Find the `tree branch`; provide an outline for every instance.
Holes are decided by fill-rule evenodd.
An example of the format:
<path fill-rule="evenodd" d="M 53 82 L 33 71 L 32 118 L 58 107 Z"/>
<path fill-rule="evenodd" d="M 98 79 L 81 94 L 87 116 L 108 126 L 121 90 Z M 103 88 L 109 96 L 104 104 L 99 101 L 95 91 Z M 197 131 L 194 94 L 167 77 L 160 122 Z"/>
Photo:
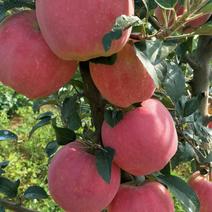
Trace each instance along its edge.
<path fill-rule="evenodd" d="M 80 62 L 80 70 L 81 74 L 84 84 L 84 92 L 85 96 L 88 100 L 91 108 L 92 118 L 93 125 L 95 126 L 96 137 L 96 141 L 98 144 L 102 144 L 101 139 L 101 130 L 102 124 L 104 120 L 104 113 L 106 102 L 102 97 L 101 95 L 94 84 L 90 74 L 89 67 L 89 62 Z"/>
<path fill-rule="evenodd" d="M 28 209 L 26 208 L 17 203 L 4 199 L 0 199 L 0 205 L 6 208 L 16 212 L 39 212 L 34 210 Z"/>
<path fill-rule="evenodd" d="M 200 94 L 200 93 L 204 93 L 205 97 L 202 100 L 201 104 L 200 109 L 199 109 L 205 123 L 203 124 L 207 125 L 208 113 L 208 108 L 209 90 L 210 80 L 211 76 L 210 61 L 212 58 L 212 36 L 200 36 L 198 41 L 198 45 L 196 51 L 191 55 L 186 58 L 188 63 L 191 67 L 193 70 L 193 78 L 191 82 L 192 92 L 193 95 L 196 96 Z"/>

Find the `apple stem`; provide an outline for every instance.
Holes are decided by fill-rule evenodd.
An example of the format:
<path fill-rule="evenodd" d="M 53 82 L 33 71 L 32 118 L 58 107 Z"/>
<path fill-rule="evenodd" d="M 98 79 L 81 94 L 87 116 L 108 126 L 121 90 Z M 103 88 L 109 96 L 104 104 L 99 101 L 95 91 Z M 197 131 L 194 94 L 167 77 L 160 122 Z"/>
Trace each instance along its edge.
<path fill-rule="evenodd" d="M 95 132 L 96 136 L 95 142 L 98 144 L 102 144 L 101 135 L 101 130 L 102 124 L 104 120 L 104 114 L 106 102 L 102 97 L 98 90 L 94 84 L 90 74 L 89 66 L 89 62 L 87 61 L 85 62 L 80 62 L 80 72 L 83 80 L 84 88 L 84 94 L 86 98 L 87 98 L 91 108 L 92 118 L 92 122 L 95 128 Z"/>

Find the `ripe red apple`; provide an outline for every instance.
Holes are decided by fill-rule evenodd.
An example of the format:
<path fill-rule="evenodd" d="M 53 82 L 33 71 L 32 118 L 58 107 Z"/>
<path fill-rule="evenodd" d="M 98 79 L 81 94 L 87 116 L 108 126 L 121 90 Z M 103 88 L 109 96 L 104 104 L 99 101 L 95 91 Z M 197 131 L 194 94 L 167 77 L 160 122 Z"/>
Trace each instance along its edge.
<path fill-rule="evenodd" d="M 209 121 L 208 128 L 211 128 L 212 130 L 212 120 L 210 123 Z"/>
<path fill-rule="evenodd" d="M 63 59 L 85 61 L 96 57 L 105 56 L 109 56 L 121 50 L 126 43 L 130 35 L 131 29 L 125 31 L 120 39 L 113 41 L 112 46 L 109 51 L 105 52 L 103 47 L 102 40 L 105 34 L 111 31 L 117 17 L 121 15 L 134 15 L 134 0 L 126 0 L 122 1 L 118 0 L 92 0 L 92 4 L 90 0 L 74 0 L 70 1 L 64 0 L 36 0 L 36 11 L 39 24 L 43 35 L 46 41 L 52 50 L 57 55 Z"/>
<path fill-rule="evenodd" d="M 163 26 L 165 25 L 165 19 L 163 15 L 163 12 L 164 10 L 167 17 L 168 25 L 169 27 L 173 25 L 175 19 L 179 18 L 179 16 L 183 15 L 186 11 L 184 7 L 178 3 L 177 3 L 175 7 L 173 8 L 175 9 L 176 17 L 175 16 L 174 11 L 170 10 L 165 10 L 158 6 L 155 10 L 155 15 L 160 24 Z M 207 22 L 208 19 L 210 18 L 211 14 L 206 14 L 189 21 L 186 23 L 183 31 L 187 33 L 194 31 L 194 30 L 202 25 Z"/>
<path fill-rule="evenodd" d="M 141 102 L 149 98 L 153 95 L 155 88 L 154 82 L 148 73 L 143 65 L 138 58 L 135 53 L 134 47 L 128 43 L 117 55 L 117 59 L 114 65 L 96 64 L 90 62 L 90 72 L 93 80 L 96 86 L 102 95 L 104 97 L 111 103 L 117 106 L 125 108 L 129 106 L 134 103 Z"/>
<path fill-rule="evenodd" d="M 34 11 L 24 11 L 7 18 L 0 26 L 0 81 L 16 90 L 18 92 L 25 95 L 30 98 L 33 99 L 47 96 L 58 90 L 62 86 L 69 81 L 77 68 L 77 62 L 73 61 L 63 61 L 53 54 L 43 39 L 38 26 L 35 13 Z"/>
<path fill-rule="evenodd" d="M 209 176 L 209 174 L 203 175 L 201 175 L 199 171 L 198 171 L 194 173 L 189 180 L 189 184 L 193 189 L 196 193 L 199 199 L 200 203 L 200 212 L 211 212 L 212 210 L 212 181 L 210 181 Z M 211 177 L 212 180 L 212 173 L 210 173 Z"/>
<path fill-rule="evenodd" d="M 50 194 L 58 205 L 68 212 L 99 212 L 106 207 L 107 207 L 114 197 L 117 192 L 120 185 L 120 169 L 116 165 L 112 164 L 112 169 L 111 180 L 109 184 L 104 181 L 97 171 L 96 166 L 95 156 L 87 152 L 87 147 L 76 140 L 75 142 L 66 145 L 59 150 L 54 157 L 50 164 L 48 172 L 48 182 Z"/>
<path fill-rule="evenodd" d="M 119 190 L 117 194 L 108 208 L 108 212 L 174 212 L 174 204 L 172 199 L 167 189 L 161 184 L 157 182 L 148 182 L 141 186 L 139 186 L 121 185 Z"/>
<path fill-rule="evenodd" d="M 141 107 L 139 107 L 127 113 L 124 117 L 116 126 L 112 128 L 105 122 L 103 123 L 102 130 L 102 139 L 105 146 L 111 147 L 116 150 L 114 161 L 119 167 L 128 172 L 132 174 L 137 176 L 150 174 L 150 173 L 161 170 L 168 162 L 176 152 L 178 143 L 177 135 L 173 120 L 170 114 L 163 104 L 154 99 L 150 99 L 143 102 Z"/>

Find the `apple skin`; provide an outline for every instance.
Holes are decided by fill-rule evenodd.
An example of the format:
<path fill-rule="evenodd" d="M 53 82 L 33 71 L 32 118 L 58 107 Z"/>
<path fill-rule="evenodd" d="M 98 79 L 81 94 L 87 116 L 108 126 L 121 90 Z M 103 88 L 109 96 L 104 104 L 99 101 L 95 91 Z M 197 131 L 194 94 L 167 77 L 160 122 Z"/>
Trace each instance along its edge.
<path fill-rule="evenodd" d="M 58 205 L 68 212 L 99 212 L 103 209 L 107 207 L 114 197 L 118 190 L 120 185 L 120 170 L 114 163 L 112 166 L 112 171 L 110 184 L 106 183 L 98 173 L 96 167 L 96 161 L 95 156 L 87 152 L 86 151 L 86 147 L 78 141 L 76 141 L 66 145 L 59 150 L 51 161 L 48 172 L 48 184 L 50 193 L 53 198 Z"/>
<path fill-rule="evenodd" d="M 70 80 L 77 68 L 77 62 L 73 61 L 64 61 L 60 59 L 55 55 L 54 55 L 45 42 L 39 30 L 36 19 L 35 11 L 24 11 L 6 18 L 0 26 L 0 81 L 16 90 L 17 92 L 22 94 L 31 99 L 34 99 L 47 96 L 58 90 L 61 87 Z"/>
<path fill-rule="evenodd" d="M 209 121 L 208 128 L 212 129 L 212 120 L 210 123 Z"/>
<path fill-rule="evenodd" d="M 127 43 L 123 49 L 117 54 L 117 58 L 115 64 L 111 65 L 90 63 L 90 70 L 91 76 L 96 86 L 104 98 L 108 100 L 111 103 L 115 105 L 120 107 L 125 108 L 129 106 L 134 103 L 141 102 L 147 99 L 151 98 L 155 90 L 154 82 L 148 73 L 145 68 L 136 55 L 134 48 L 131 44 Z"/>
<path fill-rule="evenodd" d="M 104 121 L 102 128 L 102 139 L 104 146 L 108 146 L 114 149 L 115 151 L 114 161 L 119 167 L 133 175 L 138 176 L 147 175 L 160 170 L 166 165 L 176 152 L 178 143 L 177 135 L 173 120 L 170 114 L 163 104 L 154 99 L 150 99 L 143 102 L 141 107 L 139 107 L 127 113 L 123 118 L 116 126 L 112 128 Z"/>
<path fill-rule="evenodd" d="M 211 212 L 212 210 L 212 181 L 209 180 L 209 174 L 203 175 L 201 175 L 199 171 L 195 171 L 190 178 L 188 183 L 196 193 L 199 199 L 200 203 L 200 212 Z M 210 173 L 211 177 L 212 180 L 212 173 Z"/>
<path fill-rule="evenodd" d="M 108 208 L 108 212 L 174 212 L 174 204 L 172 199 L 167 189 L 161 184 L 157 182 L 147 182 L 140 186 L 125 185 L 121 185 L 117 194 L 112 202 L 109 206 Z"/>
<path fill-rule="evenodd" d="M 121 50 L 126 43 L 131 33 L 131 29 L 125 30 L 121 38 L 112 42 L 112 45 L 109 51 L 105 52 L 102 41 L 105 34 L 111 31 L 117 17 L 121 15 L 134 15 L 134 0 L 126 0 L 122 1 L 118 0 L 96 0 L 91 2 L 90 0 L 75 0 L 71 1 L 63 0 L 36 0 L 36 12 L 39 24 L 43 35 L 46 41 L 54 53 L 59 57 L 66 60 L 72 60 L 83 61 L 102 56 L 109 56 Z"/>

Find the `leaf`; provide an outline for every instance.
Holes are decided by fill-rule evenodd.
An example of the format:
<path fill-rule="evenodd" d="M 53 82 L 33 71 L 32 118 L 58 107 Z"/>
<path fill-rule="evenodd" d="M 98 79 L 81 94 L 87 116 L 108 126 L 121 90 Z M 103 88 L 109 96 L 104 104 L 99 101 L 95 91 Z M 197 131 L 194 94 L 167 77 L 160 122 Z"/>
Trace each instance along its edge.
<path fill-rule="evenodd" d="M 201 9 L 199 12 L 200 13 L 204 13 L 204 14 L 208 13 L 212 13 L 212 2 L 211 1 L 209 2 L 202 8 Z"/>
<path fill-rule="evenodd" d="M 79 104 L 77 102 L 77 98 L 79 98 L 75 95 L 76 96 L 72 96 L 65 99 L 62 106 L 61 112 L 63 121 L 64 121 L 68 128 L 70 128 L 72 130 L 76 130 L 80 128 L 81 126 L 81 120 L 79 114 Z"/>
<path fill-rule="evenodd" d="M 117 54 L 113 54 L 112 56 L 106 57 L 101 57 L 95 58 L 90 60 L 91 63 L 98 64 L 112 65 L 115 64 L 117 58 Z"/>
<path fill-rule="evenodd" d="M 0 130 L 0 141 L 17 141 L 18 139 L 17 135 L 12 132 L 8 130 Z"/>
<path fill-rule="evenodd" d="M 185 78 L 179 66 L 175 64 L 171 63 L 169 65 L 168 63 L 166 68 L 167 72 L 163 83 L 163 86 L 167 93 L 171 98 L 174 102 L 177 102 L 182 95 L 184 94 L 185 88 Z"/>
<path fill-rule="evenodd" d="M 9 198 L 13 198 L 17 196 L 18 188 L 20 184 L 20 181 L 19 180 L 15 181 L 12 181 L 4 177 L 0 176 L 0 192 L 7 196 Z"/>
<path fill-rule="evenodd" d="M 146 55 L 154 65 L 158 64 L 164 59 L 177 48 L 178 44 L 178 42 L 174 40 L 163 41 L 159 40 L 147 40 L 146 43 L 147 49 L 146 47 L 145 53 Z"/>
<path fill-rule="evenodd" d="M 46 192 L 42 187 L 38 186 L 32 186 L 28 188 L 27 189 L 24 193 L 24 197 L 27 199 L 33 200 L 34 199 L 43 199 L 48 198 L 48 196 Z"/>
<path fill-rule="evenodd" d="M 96 165 L 98 172 L 102 178 L 103 178 L 105 182 L 109 184 L 110 183 L 111 175 L 111 171 L 113 158 L 115 154 L 115 150 L 109 147 L 105 147 L 104 149 L 100 149 L 96 150 L 95 154 L 96 158 Z"/>
<path fill-rule="evenodd" d="M 159 6 L 165 9 L 170 9 L 174 8 L 174 7 L 177 2 L 177 0 L 167 0 L 169 1 L 165 0 L 154 0 Z"/>
<path fill-rule="evenodd" d="M 123 115 L 122 111 L 116 110 L 106 110 L 104 114 L 104 118 L 105 120 L 112 128 L 116 126 L 116 124 L 123 119 Z"/>
<path fill-rule="evenodd" d="M 56 137 L 56 141 L 58 144 L 59 145 L 65 145 L 71 142 L 76 140 L 76 136 L 75 132 L 70 129 L 66 128 L 57 127 L 55 121 L 52 124 L 52 125 L 55 131 Z"/>
<path fill-rule="evenodd" d="M 198 198 L 195 193 L 192 189 L 185 181 L 180 178 L 179 177 L 170 175 L 167 176 L 160 174 L 156 176 L 155 176 L 157 180 L 163 184 L 165 184 L 172 193 L 179 201 L 183 206 L 186 212 L 199 212 L 199 202 Z"/>
<path fill-rule="evenodd" d="M 184 108 L 184 117 L 186 117 L 194 113 L 200 106 L 202 99 L 204 98 L 204 94 L 200 94 L 199 96 L 195 97 L 193 97 L 185 103 Z"/>
<path fill-rule="evenodd" d="M 195 34 L 202 35 L 212 35 L 212 22 L 209 22 L 205 24 L 198 28 L 197 29 L 196 31 L 195 29 Z"/>
<path fill-rule="evenodd" d="M 171 160 L 171 164 L 173 169 L 178 165 L 183 162 L 191 161 L 195 156 L 195 151 L 191 145 L 186 142 L 185 143 L 179 142 L 178 147 L 178 149 L 176 153 L 172 159 Z"/>
<path fill-rule="evenodd" d="M 153 80 L 154 82 L 156 87 L 159 87 L 159 79 L 158 79 L 156 71 L 154 67 L 150 61 L 144 54 L 145 53 L 141 52 L 135 45 L 135 49 L 136 55 L 147 71 Z"/>
<path fill-rule="evenodd" d="M 45 148 L 45 151 L 48 157 L 50 157 L 57 151 L 58 147 L 59 147 L 57 142 L 56 141 L 52 141 L 50 142 L 49 142 Z"/>
<path fill-rule="evenodd" d="M 5 208 L 4 207 L 0 205 L 0 212 L 5 212 Z"/>
<path fill-rule="evenodd" d="M 5 168 L 9 165 L 9 161 L 2 161 L 4 162 L 0 162 L 0 169 L 4 169 Z"/>
<path fill-rule="evenodd" d="M 110 32 L 106 33 L 103 38 L 102 40 L 103 46 L 105 51 L 108 51 L 110 48 L 113 40 L 119 40 L 117 39 L 121 38 L 122 34 L 123 31 L 133 26 L 141 24 L 141 20 L 136 16 L 130 16 L 122 15 L 117 18 L 115 23 L 113 27 Z"/>
<path fill-rule="evenodd" d="M 51 118 L 55 115 L 51 112 L 50 111 L 43 113 L 38 116 L 37 119 L 37 120 L 41 120 L 47 118 Z"/>
<path fill-rule="evenodd" d="M 29 138 L 31 138 L 31 137 L 36 130 L 42 127 L 51 123 L 52 117 L 47 116 L 47 117 L 44 118 L 33 126 L 32 129 L 29 134 Z"/>

